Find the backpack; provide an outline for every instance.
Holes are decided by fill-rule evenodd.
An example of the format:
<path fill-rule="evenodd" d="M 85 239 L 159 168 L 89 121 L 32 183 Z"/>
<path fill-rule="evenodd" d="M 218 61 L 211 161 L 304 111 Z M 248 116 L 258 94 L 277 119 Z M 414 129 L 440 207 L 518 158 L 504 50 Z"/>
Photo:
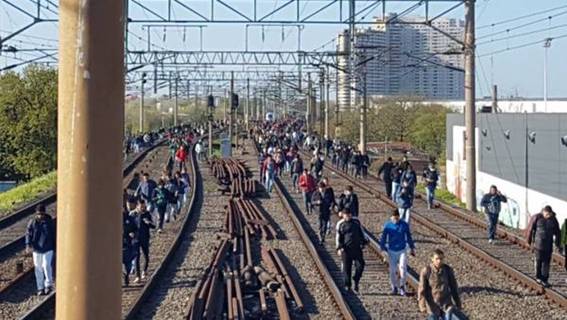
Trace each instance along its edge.
<path fill-rule="evenodd" d="M 533 226 L 541 216 L 541 213 L 537 213 L 539 214 L 532 215 L 529 220 L 527 227 L 524 231 L 524 236 L 526 240 L 526 241 L 530 242 L 531 241 L 530 236 L 530 232 Z"/>

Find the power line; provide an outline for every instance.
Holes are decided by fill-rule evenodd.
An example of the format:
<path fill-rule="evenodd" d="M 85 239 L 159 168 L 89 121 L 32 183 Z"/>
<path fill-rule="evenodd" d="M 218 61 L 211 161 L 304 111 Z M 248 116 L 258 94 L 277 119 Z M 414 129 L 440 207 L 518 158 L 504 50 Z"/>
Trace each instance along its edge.
<path fill-rule="evenodd" d="M 551 12 L 558 10 L 567 8 L 567 4 L 562 6 L 557 7 L 550 9 L 548 9 L 541 11 L 513 18 L 504 20 L 497 22 L 485 25 L 479 26 L 475 29 L 479 30 L 484 29 L 489 27 L 493 27 L 497 25 L 505 24 L 528 18 L 546 13 Z"/>
<path fill-rule="evenodd" d="M 564 38 L 567 38 L 567 34 L 557 35 L 559 36 L 550 37 L 540 40 L 531 42 L 507 48 L 493 51 L 485 54 L 479 55 L 477 56 L 479 57 L 483 57 L 497 54 L 505 52 L 523 48 L 531 46 L 538 44 L 544 43 L 549 40 L 556 40 Z"/>
<path fill-rule="evenodd" d="M 521 25 L 503 30 L 498 31 L 477 37 L 476 40 L 484 39 L 485 38 L 496 35 L 506 33 L 533 25 L 542 22 L 547 21 L 551 21 L 552 18 L 567 14 L 567 11 L 563 11 L 555 15 L 551 15 L 547 17 L 538 19 Z"/>
<path fill-rule="evenodd" d="M 563 25 L 558 25 L 556 26 L 539 29 L 510 36 L 506 37 L 499 38 L 477 43 L 477 46 L 480 45 L 497 42 L 500 41 L 507 40 L 520 37 L 526 36 L 538 33 L 567 27 L 567 24 L 561 24 Z"/>

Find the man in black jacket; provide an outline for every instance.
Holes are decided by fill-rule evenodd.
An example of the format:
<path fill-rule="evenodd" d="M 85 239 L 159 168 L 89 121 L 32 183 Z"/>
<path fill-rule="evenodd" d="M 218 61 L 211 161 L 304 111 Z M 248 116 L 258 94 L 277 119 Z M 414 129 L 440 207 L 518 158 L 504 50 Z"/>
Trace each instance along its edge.
<path fill-rule="evenodd" d="M 53 283 L 52 262 L 55 249 L 56 227 L 52 217 L 46 213 L 46 208 L 42 203 L 36 206 L 36 215 L 32 218 L 28 224 L 25 238 L 26 248 L 26 252 L 32 252 L 35 274 L 38 295 L 47 295 L 53 288 Z"/>
<path fill-rule="evenodd" d="M 353 219 L 352 215 L 348 209 L 341 210 L 343 220 L 337 230 L 337 253 L 342 257 L 344 277 L 345 290 L 350 292 L 352 283 L 351 282 L 352 264 L 355 263 L 355 272 L 352 278 L 354 281 L 354 291 L 359 292 L 359 282 L 362 276 L 365 264 L 363 256 L 363 248 L 367 241 L 361 225 L 358 219 Z"/>
<path fill-rule="evenodd" d="M 533 222 L 529 231 L 528 241 L 535 253 L 536 264 L 535 266 L 536 278 L 537 282 L 541 284 L 545 287 L 549 287 L 548 283 L 550 266 L 553 250 L 553 242 L 561 252 L 560 239 L 561 237 L 559 224 L 551 207 L 552 206 L 545 206 L 540 214 L 538 214 Z"/>
<path fill-rule="evenodd" d="M 330 221 L 331 209 L 334 204 L 333 197 L 330 191 L 324 183 L 320 182 L 318 186 L 318 190 L 313 196 L 313 204 L 319 206 L 319 232 L 321 244 L 324 243 L 328 228 L 330 228 L 329 221 Z"/>
<path fill-rule="evenodd" d="M 344 193 L 339 197 L 338 210 L 341 211 L 345 209 L 349 210 L 353 217 L 358 217 L 359 211 L 359 204 L 357 195 L 353 192 L 353 187 L 350 185 L 345 188 L 345 189 Z"/>
<path fill-rule="evenodd" d="M 133 283 L 138 283 L 140 280 L 140 278 L 144 279 L 148 270 L 149 260 L 150 233 L 150 229 L 154 229 L 156 227 L 152 220 L 152 216 L 146 209 L 146 202 L 141 199 L 138 201 L 138 205 L 135 211 L 130 214 L 133 218 L 136 224 L 137 230 L 136 238 L 138 242 L 138 249 L 143 253 L 145 260 L 144 268 L 142 273 L 140 273 L 140 251 L 138 251 L 136 262 L 136 277 Z"/>
<path fill-rule="evenodd" d="M 384 182 L 386 191 L 388 198 L 392 198 L 392 170 L 394 167 L 394 165 L 391 157 L 388 157 L 387 161 L 383 163 L 380 167 L 378 171 L 378 175 L 379 177 L 382 173 L 382 179 Z"/>

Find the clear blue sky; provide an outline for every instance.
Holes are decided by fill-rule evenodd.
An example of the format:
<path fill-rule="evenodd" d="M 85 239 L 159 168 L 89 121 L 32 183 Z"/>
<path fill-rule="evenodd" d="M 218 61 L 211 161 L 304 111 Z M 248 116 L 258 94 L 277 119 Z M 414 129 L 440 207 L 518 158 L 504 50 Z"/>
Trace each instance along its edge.
<path fill-rule="evenodd" d="M 488 95 L 491 83 L 498 84 L 501 95 L 517 95 L 531 97 L 541 97 L 543 93 L 543 71 L 544 51 L 543 44 L 536 45 L 489 55 L 493 51 L 510 48 L 550 37 L 567 35 L 567 7 L 555 11 L 510 23 L 489 27 L 481 27 L 497 22 L 556 7 L 567 6 L 567 0 L 477 0 L 477 27 L 478 47 L 477 72 L 478 96 Z M 294 50 L 297 46 L 297 29 L 276 27 L 266 28 L 254 27 L 249 29 L 249 50 Z M 549 97 L 567 97 L 567 82 L 564 78 L 567 73 L 567 37 L 553 41 L 548 53 L 549 79 Z M 241 25 L 210 25 L 205 30 L 205 50 L 244 50 L 245 27 Z M 186 29 L 184 38 L 182 29 L 167 31 L 165 42 L 163 38 L 165 31 L 156 29 L 151 34 L 152 41 L 157 45 L 171 49 L 179 49 L 194 50 L 199 48 L 198 32 L 194 29 Z M 332 50 L 335 44 L 329 43 L 344 26 L 319 26 L 307 25 L 303 32 L 302 49 L 307 50 L 316 48 L 328 42 L 324 50 Z M 55 23 L 45 23 L 34 27 L 13 41 L 8 43 L 20 47 L 38 44 L 51 47 L 56 46 L 56 42 L 35 39 L 28 36 L 39 36 L 57 39 L 57 27 Z M 14 30 L 26 23 L 25 17 L 12 9 L 4 3 L 0 3 L 0 35 L 5 35 L 5 31 Z M 321 2 L 305 2 L 301 11 L 305 16 L 317 6 L 321 6 Z M 549 16 L 555 16 L 549 21 L 535 22 L 529 26 L 505 32 L 506 28 L 513 28 Z M 387 6 L 387 12 L 400 12 L 409 5 L 398 5 L 390 2 Z M 266 7 L 280 5 L 285 0 L 258 0 Z M 139 25 L 130 27 L 133 33 L 146 39 L 146 33 Z M 165 7 L 163 0 L 150 1 L 150 6 L 157 11 Z M 251 0 L 227 1 L 244 10 Z M 137 41 L 131 36 L 132 41 L 130 49 L 143 49 L 146 45 L 141 41 Z M 449 14 L 450 17 L 463 18 L 463 10 L 459 9 Z M 0 56 L 0 67 L 15 61 L 5 57 Z M 552 27 L 552 30 L 519 36 L 522 33 L 539 30 Z M 231 17 L 230 12 L 217 6 L 221 16 Z M 208 1 L 192 0 L 198 6 L 208 6 Z M 287 12 L 283 9 L 280 17 L 295 13 L 295 8 Z M 145 16 L 139 10 L 132 8 L 130 13 Z M 504 33 L 482 38 L 486 34 L 502 31 Z M 511 36 L 516 37 L 482 44 L 483 42 L 505 38 Z M 322 12 L 321 17 L 332 15 L 333 11 Z M 432 5 L 432 11 L 443 9 L 439 6 Z M 16 3 L 29 2 L 22 0 L 10 0 Z M 381 13 L 380 7 L 374 14 Z M 365 20 L 372 19 L 370 14 Z"/>

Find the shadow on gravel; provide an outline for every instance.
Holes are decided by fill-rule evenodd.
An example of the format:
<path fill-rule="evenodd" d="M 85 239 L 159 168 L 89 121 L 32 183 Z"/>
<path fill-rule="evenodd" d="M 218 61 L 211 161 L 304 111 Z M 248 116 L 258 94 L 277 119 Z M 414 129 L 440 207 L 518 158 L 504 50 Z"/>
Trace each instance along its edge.
<path fill-rule="evenodd" d="M 304 313 L 313 314 L 319 314 L 314 297 L 308 292 L 306 283 L 304 282 L 295 266 L 291 263 L 286 255 L 280 250 L 278 250 L 281 259 L 294 284 L 301 298 L 304 305 Z"/>
<path fill-rule="evenodd" d="M 534 293 L 526 294 L 521 294 L 517 292 L 488 287 L 476 286 L 465 286 L 458 289 L 463 294 L 468 294 L 473 295 L 479 293 L 489 294 L 494 295 L 514 297 L 536 296 L 538 295 Z"/>

